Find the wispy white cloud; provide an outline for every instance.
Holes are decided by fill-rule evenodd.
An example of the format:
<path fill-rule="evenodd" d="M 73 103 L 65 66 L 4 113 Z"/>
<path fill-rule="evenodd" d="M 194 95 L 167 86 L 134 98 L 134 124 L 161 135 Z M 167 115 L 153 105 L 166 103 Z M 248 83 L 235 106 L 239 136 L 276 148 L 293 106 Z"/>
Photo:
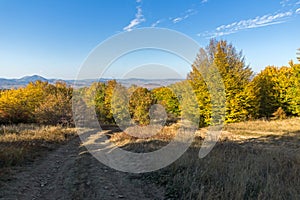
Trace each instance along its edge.
<path fill-rule="evenodd" d="M 155 27 L 159 24 L 160 24 L 162 20 L 158 20 L 152 24 L 151 27 Z"/>
<path fill-rule="evenodd" d="M 177 23 L 183 20 L 185 18 L 181 17 L 176 17 L 178 18 L 174 18 L 172 21 L 173 23 Z"/>
<path fill-rule="evenodd" d="M 130 21 L 129 25 L 128 25 L 122 29 L 125 31 L 130 31 L 138 25 L 143 22 L 146 21 L 142 12 L 142 7 L 140 6 L 135 7 L 137 8 L 137 13 L 136 11 L 135 17 L 134 19 Z M 138 1 L 141 2 L 141 0 L 137 0 L 138 3 Z"/>
<path fill-rule="evenodd" d="M 141 0 L 136 0 L 137 3 L 141 3 L 143 1 Z"/>
<path fill-rule="evenodd" d="M 296 9 L 295 13 L 298 14 L 300 14 L 300 8 Z"/>
<path fill-rule="evenodd" d="M 280 5 L 284 7 L 288 5 L 286 4 L 288 4 L 290 0 L 281 0 L 280 3 Z"/>
<path fill-rule="evenodd" d="M 272 15 L 270 15 L 258 16 L 252 19 L 238 21 L 230 24 L 222 25 L 216 28 L 215 31 L 202 33 L 198 34 L 198 36 L 211 37 L 215 37 L 232 34 L 242 30 L 249 29 L 273 25 L 276 24 L 284 23 L 289 17 L 293 15 L 293 11 L 289 11 L 287 12 L 283 12 Z"/>
<path fill-rule="evenodd" d="M 207 0 L 201 0 L 201 3 L 207 3 L 209 1 Z"/>
<path fill-rule="evenodd" d="M 300 1 L 298 0 L 281 0 L 280 3 L 281 6 L 284 7 L 293 7 L 300 4 Z"/>
<path fill-rule="evenodd" d="M 184 20 L 188 18 L 193 15 L 197 14 L 197 11 L 193 9 L 189 9 L 185 11 L 181 16 L 173 18 L 170 18 L 174 24 Z"/>

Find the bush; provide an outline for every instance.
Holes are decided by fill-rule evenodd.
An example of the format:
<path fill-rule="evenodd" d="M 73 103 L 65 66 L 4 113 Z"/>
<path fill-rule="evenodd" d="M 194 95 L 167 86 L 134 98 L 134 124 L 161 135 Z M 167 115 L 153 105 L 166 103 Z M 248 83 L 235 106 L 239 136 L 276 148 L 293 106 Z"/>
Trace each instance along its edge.
<path fill-rule="evenodd" d="M 276 112 L 273 113 L 274 119 L 280 119 L 280 120 L 288 118 L 287 117 L 285 111 L 281 108 L 283 107 L 279 107 Z"/>

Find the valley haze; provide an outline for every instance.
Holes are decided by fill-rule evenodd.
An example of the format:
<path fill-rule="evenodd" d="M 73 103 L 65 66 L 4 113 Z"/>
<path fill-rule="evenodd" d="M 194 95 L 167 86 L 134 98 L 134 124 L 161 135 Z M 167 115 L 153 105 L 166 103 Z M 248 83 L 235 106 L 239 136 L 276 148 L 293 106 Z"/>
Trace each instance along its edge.
<path fill-rule="evenodd" d="M 38 81 L 49 82 L 47 83 L 53 84 L 56 82 L 64 82 L 69 85 L 74 85 L 74 84 L 76 80 L 76 86 L 79 87 L 87 87 L 91 85 L 92 83 L 97 82 L 106 82 L 114 79 L 106 78 L 94 79 L 74 80 L 70 80 L 58 79 L 52 78 L 48 79 L 38 75 L 34 75 L 30 76 L 25 76 L 21 78 L 12 79 L 0 78 L 0 89 L 10 89 L 14 88 L 25 87 L 28 83 Z M 126 87 L 130 87 L 131 85 L 135 85 L 145 87 L 149 89 L 152 89 L 157 87 L 166 86 L 184 80 L 182 79 L 146 79 L 134 78 L 131 78 L 127 79 L 115 79 L 116 81 L 120 83 L 124 86 Z"/>

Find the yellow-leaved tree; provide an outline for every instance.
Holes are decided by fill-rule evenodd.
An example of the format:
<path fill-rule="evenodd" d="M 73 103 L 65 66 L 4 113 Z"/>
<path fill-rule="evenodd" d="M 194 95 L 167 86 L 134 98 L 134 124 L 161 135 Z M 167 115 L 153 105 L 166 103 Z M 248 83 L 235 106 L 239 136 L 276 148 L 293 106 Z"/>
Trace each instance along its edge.
<path fill-rule="evenodd" d="M 206 50 L 201 49 L 192 67 L 192 71 L 188 75 L 188 79 L 192 84 L 198 99 L 198 101 L 200 112 L 200 125 L 204 126 L 210 124 L 212 106 L 217 106 L 217 104 L 213 105 L 211 95 L 208 89 L 208 83 L 214 75 L 212 69 L 217 69 L 222 79 L 216 81 L 220 81 L 224 84 L 226 96 L 226 111 L 225 122 L 234 122 L 246 120 L 250 118 L 254 118 L 257 114 L 258 104 L 255 93 L 254 85 L 251 81 L 253 73 L 249 67 L 245 64 L 245 60 L 241 52 L 237 52 L 235 48 L 225 40 L 217 41 L 212 39 Z"/>
<path fill-rule="evenodd" d="M 289 114 L 291 113 L 289 106 L 290 99 L 288 98 L 287 94 L 290 89 L 291 84 L 290 80 L 292 72 L 290 67 L 282 67 L 268 66 L 257 75 L 256 75 L 253 81 L 256 86 L 257 98 L 259 102 L 259 116 L 269 118 L 280 108 L 286 113 Z"/>

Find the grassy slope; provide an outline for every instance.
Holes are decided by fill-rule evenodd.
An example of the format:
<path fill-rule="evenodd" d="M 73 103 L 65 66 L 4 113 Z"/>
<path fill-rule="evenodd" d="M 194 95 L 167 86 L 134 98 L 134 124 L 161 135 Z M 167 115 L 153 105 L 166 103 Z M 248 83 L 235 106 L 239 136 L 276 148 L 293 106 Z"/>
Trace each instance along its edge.
<path fill-rule="evenodd" d="M 296 118 L 278 121 L 255 121 L 231 124 L 225 126 L 220 140 L 208 156 L 203 159 L 198 159 L 198 153 L 201 146 L 203 136 L 206 129 L 200 130 L 193 144 L 185 154 L 173 164 L 161 170 L 142 175 L 146 181 L 154 182 L 165 187 L 167 191 L 166 197 L 170 199 L 300 199 L 300 134 L 300 119 Z M 137 152 L 145 152 L 154 150 L 153 146 L 157 147 L 165 145 L 170 137 L 165 137 L 160 135 L 153 137 L 149 140 L 135 139 L 125 135 L 124 133 L 118 133 L 110 139 L 127 149 Z"/>

